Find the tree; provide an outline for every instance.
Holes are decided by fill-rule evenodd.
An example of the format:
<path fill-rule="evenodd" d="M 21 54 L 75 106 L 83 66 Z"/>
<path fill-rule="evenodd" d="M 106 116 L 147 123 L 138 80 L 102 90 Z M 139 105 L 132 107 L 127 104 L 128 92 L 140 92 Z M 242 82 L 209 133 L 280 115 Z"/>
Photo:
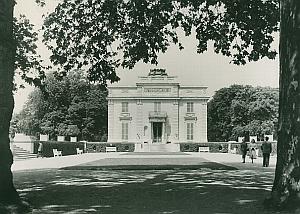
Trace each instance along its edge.
<path fill-rule="evenodd" d="M 217 91 L 208 104 L 208 137 L 209 141 L 218 141 L 235 140 L 240 136 L 257 135 L 262 136 L 265 134 L 269 134 L 276 133 L 278 110 L 279 95 L 276 89 L 269 88 L 235 85 L 233 85 L 228 88 L 223 88 Z"/>
<path fill-rule="evenodd" d="M 232 127 L 231 121 L 231 117 L 230 112 L 231 102 L 234 98 L 236 95 L 237 91 L 240 91 L 242 86 L 236 85 L 234 85 L 229 88 L 231 89 L 223 88 L 221 89 L 216 92 L 213 98 L 208 104 L 208 137 L 209 141 L 221 141 L 230 140 Z"/>
<path fill-rule="evenodd" d="M 13 134 L 16 132 L 38 137 L 38 135 L 36 134 L 40 132 L 41 120 L 43 116 L 46 111 L 46 104 L 45 106 L 43 95 L 41 90 L 35 89 L 37 90 L 35 90 L 29 94 L 28 99 L 20 113 L 13 115 L 13 117 L 11 123 L 11 133 Z"/>
<path fill-rule="evenodd" d="M 291 207 L 295 207 L 299 206 L 299 195 L 300 190 L 299 186 L 300 172 L 300 117 L 300 113 L 299 109 L 300 101 L 299 97 L 300 91 L 299 87 L 300 75 L 300 68 L 299 64 L 300 60 L 300 33 L 299 29 L 300 21 L 300 2 L 295 0 L 290 0 L 286 1 L 280 0 L 280 15 L 281 19 L 280 28 L 280 83 L 279 118 L 278 143 L 277 149 L 278 153 L 274 184 L 272 190 L 272 196 L 268 202 L 275 206 Z"/>
<path fill-rule="evenodd" d="M 10 0 L 1 0 L 0 3 L 0 77 L 1 75 L 0 82 L 0 204 L 18 204 L 18 207 L 25 207 L 18 195 L 18 194 L 13 185 L 11 167 L 13 160 L 9 145 L 9 126 L 14 105 L 13 95 L 14 83 L 14 73 L 16 68 L 21 67 L 25 69 L 32 65 L 31 63 L 35 61 L 33 58 L 29 59 L 26 54 L 30 53 L 34 54 L 35 47 L 33 43 L 35 40 L 36 36 L 32 31 L 30 24 L 28 22 L 18 23 L 14 20 L 13 15 L 14 1 Z M 20 42 L 16 42 L 15 38 L 17 39 L 22 37 L 17 32 L 27 33 L 24 34 Z M 27 42 L 26 46 L 23 45 Z M 28 79 L 29 82 L 32 79 Z"/>
<path fill-rule="evenodd" d="M 78 125 L 68 125 L 68 127 L 66 131 L 66 135 L 69 136 L 73 136 L 75 137 L 79 135 L 80 133 L 80 131 L 78 127 L 76 126 Z"/>
<path fill-rule="evenodd" d="M 0 82 L 0 213 L 2 209 L 1 205 L 13 204 L 17 205 L 15 209 L 27 210 L 28 206 L 22 202 L 13 184 L 12 173 L 10 168 L 13 162 L 13 157 L 9 145 L 9 127 L 14 105 L 13 94 L 13 90 L 15 89 L 14 78 L 15 73 L 20 74 L 23 79 L 29 83 L 37 86 L 41 86 L 41 80 L 44 75 L 39 57 L 36 52 L 36 48 L 35 41 L 37 41 L 37 34 L 33 30 L 32 26 L 27 19 L 22 15 L 19 20 L 13 17 L 14 0 L 1 0 L 0 3 Z M 33 67 L 37 69 L 36 77 L 30 73 Z M 38 0 L 42 5 L 42 1 Z"/>
<path fill-rule="evenodd" d="M 15 127 L 21 132 L 38 137 L 40 133 L 50 135 L 50 139 L 56 139 L 56 136 L 60 135 L 69 136 L 78 136 L 83 140 L 96 141 L 100 141 L 102 135 L 106 134 L 107 130 L 107 102 L 106 100 L 107 92 L 105 88 L 89 83 L 83 71 L 73 71 L 58 80 L 53 74 L 48 74 L 44 82 L 44 90 L 47 94 L 46 98 L 39 88 L 36 88 L 30 95 L 26 104 L 20 113 L 15 117 L 17 120 Z"/>

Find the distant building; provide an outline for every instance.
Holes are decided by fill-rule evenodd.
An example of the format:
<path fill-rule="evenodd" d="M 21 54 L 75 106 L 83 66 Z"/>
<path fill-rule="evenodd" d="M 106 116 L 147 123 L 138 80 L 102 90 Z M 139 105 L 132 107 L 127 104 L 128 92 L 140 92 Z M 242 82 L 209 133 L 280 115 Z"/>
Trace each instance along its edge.
<path fill-rule="evenodd" d="M 108 97 L 108 143 L 115 143 L 125 142 L 136 143 L 161 144 L 172 143 L 170 144 L 185 142 L 207 142 L 207 102 L 209 98 L 206 94 L 207 87 L 199 86 L 181 86 L 177 81 L 177 77 L 173 76 L 168 76 L 164 69 L 154 69 L 146 76 L 139 77 L 139 81 L 135 85 L 129 86 L 114 86 L 108 87 L 109 94 Z"/>

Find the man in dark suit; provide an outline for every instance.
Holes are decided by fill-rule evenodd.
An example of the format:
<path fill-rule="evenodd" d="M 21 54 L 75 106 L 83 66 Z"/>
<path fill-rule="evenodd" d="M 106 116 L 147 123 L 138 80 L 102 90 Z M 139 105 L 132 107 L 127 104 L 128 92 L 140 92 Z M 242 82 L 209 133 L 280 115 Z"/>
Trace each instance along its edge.
<path fill-rule="evenodd" d="M 240 146 L 241 146 L 241 150 L 243 163 L 245 163 L 245 159 L 247 152 L 248 148 L 247 144 L 245 140 L 245 137 L 244 137 Z"/>
<path fill-rule="evenodd" d="M 266 135 L 265 140 L 262 144 L 261 148 L 263 155 L 263 167 L 268 167 L 269 165 L 270 154 L 272 151 L 272 146 L 270 142 L 267 140 L 269 140 L 269 136 L 268 138 Z"/>

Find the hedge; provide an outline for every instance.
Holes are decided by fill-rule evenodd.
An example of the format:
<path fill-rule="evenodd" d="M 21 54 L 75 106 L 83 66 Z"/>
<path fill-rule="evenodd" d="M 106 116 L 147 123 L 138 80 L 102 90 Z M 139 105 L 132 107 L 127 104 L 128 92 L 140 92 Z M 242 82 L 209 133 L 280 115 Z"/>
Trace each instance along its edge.
<path fill-rule="evenodd" d="M 76 148 L 78 148 L 82 150 L 84 150 L 84 143 L 80 142 L 72 142 L 66 141 L 62 142 L 52 141 L 43 141 L 42 144 L 43 144 L 43 148 L 42 153 L 43 157 L 53 157 L 53 151 L 51 150 L 56 149 L 62 151 L 62 154 L 63 156 L 68 155 L 72 155 L 77 154 Z M 34 153 L 36 153 L 37 154 L 40 141 L 35 141 L 34 144 Z"/>
<path fill-rule="evenodd" d="M 215 153 L 227 153 L 228 151 L 228 142 L 209 142 L 205 143 L 180 143 L 180 151 L 183 152 L 198 152 L 200 146 L 207 147 L 211 148 L 210 149 L 210 152 Z M 237 142 L 233 142 L 231 143 L 230 144 L 230 148 L 232 151 L 235 147 L 237 150 L 237 154 L 241 154 L 240 145 L 241 144 Z M 277 142 L 271 142 L 272 144 L 272 151 L 271 155 L 273 155 L 277 153 Z M 257 155 L 262 156 L 261 147 L 262 142 L 257 142 L 257 147 L 259 151 Z"/>
<path fill-rule="evenodd" d="M 205 143 L 180 143 L 180 151 L 183 152 L 198 152 L 200 146 L 205 147 L 209 147 L 210 151 L 210 152 L 215 153 L 227 153 L 228 151 L 228 144 L 226 143 L 212 142 L 209 142 Z"/>
<path fill-rule="evenodd" d="M 133 143 L 118 143 L 96 142 L 87 142 L 86 152 L 90 153 L 101 152 L 105 152 L 105 148 L 111 146 L 115 147 L 117 148 L 117 152 L 134 152 L 135 146 L 135 144 Z"/>
<path fill-rule="evenodd" d="M 42 142 L 43 146 L 43 150 L 42 155 L 45 157 L 53 157 L 53 153 L 52 149 L 57 149 L 61 151 L 63 156 L 68 155 L 72 155 L 77 154 L 76 149 L 77 148 L 84 150 L 84 142 L 70 142 L 68 141 L 64 142 L 50 141 Z M 135 143 L 118 143 L 96 142 L 86 142 L 86 151 L 83 152 L 91 153 L 104 152 L 106 147 L 113 146 L 117 148 L 117 152 L 134 152 L 135 147 Z M 198 152 L 200 146 L 206 146 L 210 148 L 210 152 L 215 153 L 228 153 L 228 142 L 208 142 L 206 143 L 180 143 L 180 152 Z M 240 149 L 240 143 L 234 142 L 229 146 L 232 151 L 235 148 L 237 148 L 237 154 L 241 154 Z M 277 151 L 276 142 L 272 142 L 272 155 L 276 154 Z M 37 154 L 38 147 L 40 141 L 34 141 L 34 153 Z M 261 142 L 257 142 L 257 147 L 259 150 L 259 156 L 261 156 Z"/>

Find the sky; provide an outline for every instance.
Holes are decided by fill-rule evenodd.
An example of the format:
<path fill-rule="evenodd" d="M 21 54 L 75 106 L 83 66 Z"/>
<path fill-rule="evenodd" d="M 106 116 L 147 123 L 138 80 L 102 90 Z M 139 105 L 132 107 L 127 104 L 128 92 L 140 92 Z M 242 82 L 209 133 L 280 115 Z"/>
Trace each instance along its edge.
<path fill-rule="evenodd" d="M 150 69 L 155 68 L 161 68 L 165 69 L 169 76 L 178 76 L 179 82 L 183 85 L 204 86 L 208 86 L 208 95 L 212 96 L 216 90 L 235 84 L 258 86 L 262 86 L 279 87 L 279 60 L 278 55 L 275 60 L 263 59 L 257 62 L 252 62 L 242 66 L 230 64 L 230 58 L 215 54 L 212 49 L 202 54 L 196 54 L 196 42 L 194 38 L 190 37 L 182 37 L 182 42 L 185 48 L 181 51 L 175 46 L 171 46 L 167 52 L 159 55 L 159 62 L 157 66 L 142 63 L 138 63 L 132 70 L 124 69 L 118 69 L 118 74 L 121 79 L 118 85 L 134 85 L 139 76 L 147 75 Z M 44 8 L 37 6 L 33 0 L 17 0 L 17 4 L 15 8 L 15 16 L 22 14 L 26 15 L 36 27 L 36 29 L 40 29 L 42 25 L 42 15 L 47 13 L 53 11 L 59 0 L 47 0 Z M 26 101 L 29 94 L 34 88 L 28 86 L 24 89 L 20 89 L 15 95 L 15 112 L 19 112 Z M 38 43 L 40 53 L 46 61 L 48 60 L 50 53 L 42 43 Z M 274 35 L 275 39 L 273 46 L 278 52 L 278 35 Z"/>

